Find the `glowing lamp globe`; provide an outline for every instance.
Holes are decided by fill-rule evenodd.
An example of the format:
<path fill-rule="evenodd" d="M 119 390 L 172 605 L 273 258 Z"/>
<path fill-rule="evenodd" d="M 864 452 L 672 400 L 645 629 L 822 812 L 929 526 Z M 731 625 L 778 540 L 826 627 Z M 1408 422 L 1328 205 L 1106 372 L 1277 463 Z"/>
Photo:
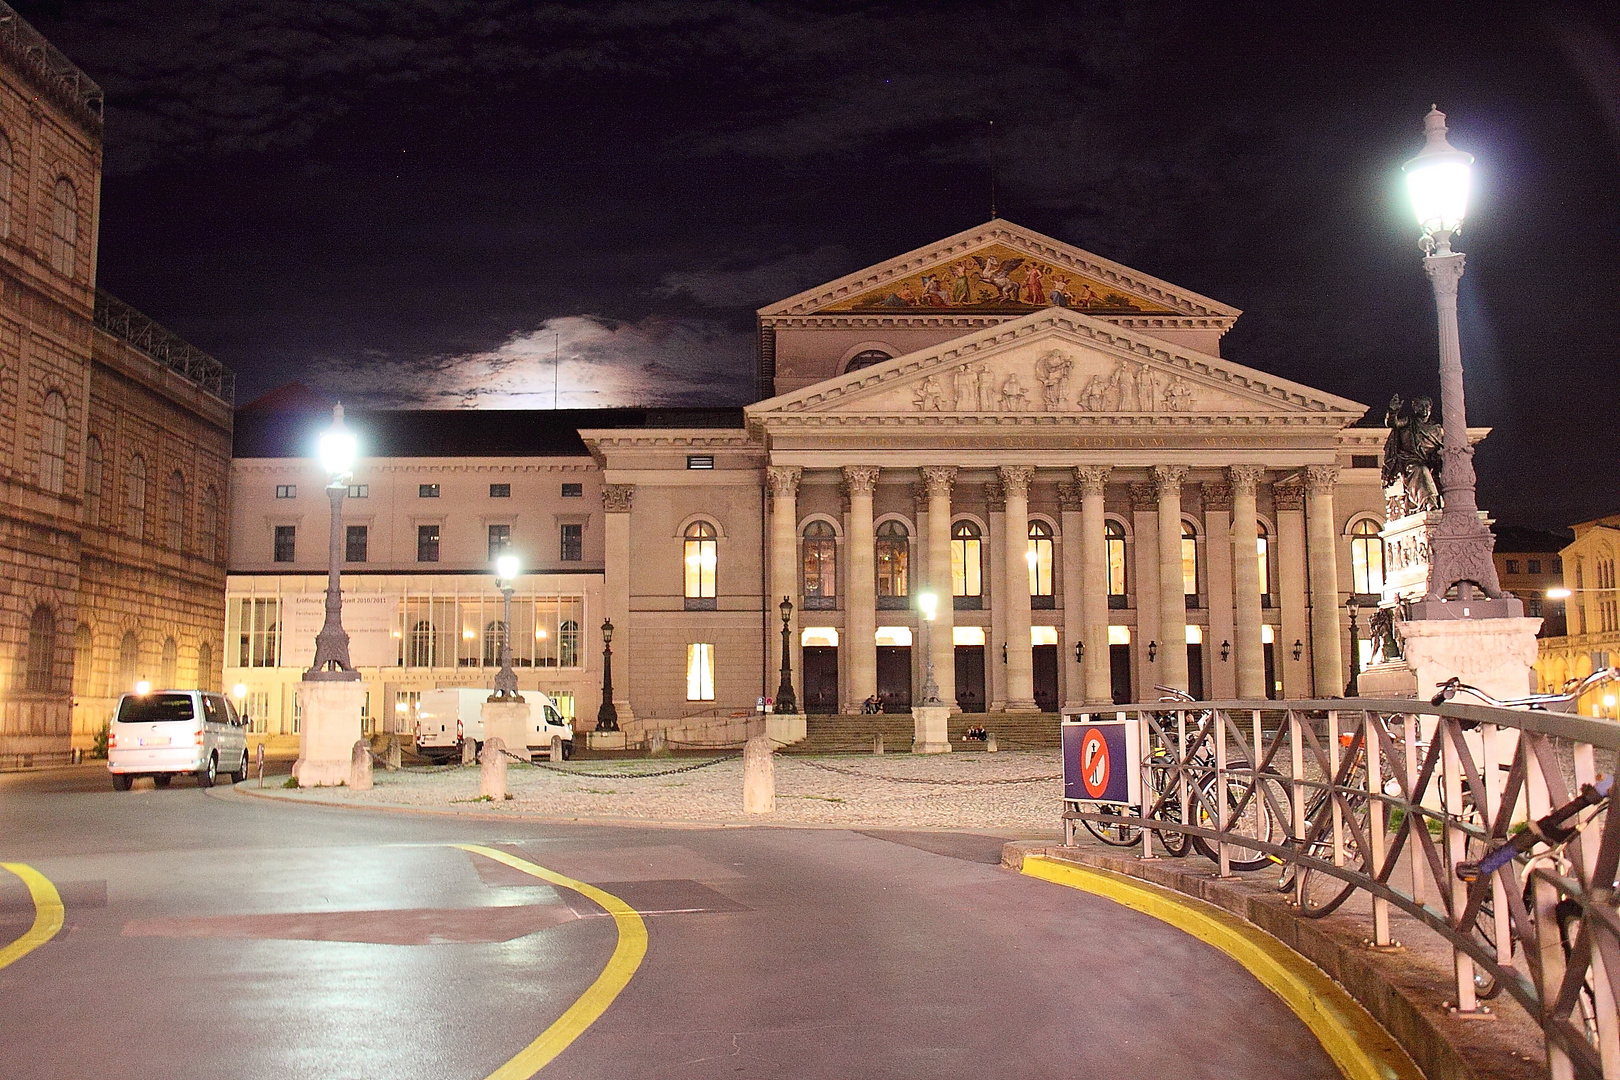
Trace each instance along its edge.
<path fill-rule="evenodd" d="M 1433 106 L 1425 118 L 1426 143 L 1419 154 L 1404 164 L 1409 194 L 1417 220 L 1425 235 L 1445 238 L 1459 230 L 1466 215 L 1473 156 L 1452 147 L 1446 139 L 1447 128 L 1444 114 Z"/>
<path fill-rule="evenodd" d="M 248 689 L 245 683 L 236 683 L 233 688 L 233 696 L 239 701 L 246 697 Z"/>
<path fill-rule="evenodd" d="M 1556 587 L 1547 589 L 1546 594 L 1547 598 L 1558 600 L 1569 599 L 1573 594 L 1569 588 L 1559 587 Z"/>
<path fill-rule="evenodd" d="M 147 680 L 140 680 L 135 683 L 134 688 L 134 692 L 138 695 L 148 695 L 151 691 L 151 683 Z"/>
<path fill-rule="evenodd" d="M 334 406 L 332 427 L 322 434 L 318 441 L 318 456 L 324 470 L 336 479 L 352 476 L 353 465 L 357 455 L 357 439 L 344 425 L 342 405 Z"/>
<path fill-rule="evenodd" d="M 505 581 L 510 581 L 516 578 L 520 571 L 520 561 L 517 555 L 508 553 L 500 555 L 496 560 L 496 571 L 499 578 Z"/>
<path fill-rule="evenodd" d="M 937 596 L 931 592 L 922 592 L 918 598 L 918 606 L 927 621 L 933 621 L 936 617 L 938 602 Z"/>

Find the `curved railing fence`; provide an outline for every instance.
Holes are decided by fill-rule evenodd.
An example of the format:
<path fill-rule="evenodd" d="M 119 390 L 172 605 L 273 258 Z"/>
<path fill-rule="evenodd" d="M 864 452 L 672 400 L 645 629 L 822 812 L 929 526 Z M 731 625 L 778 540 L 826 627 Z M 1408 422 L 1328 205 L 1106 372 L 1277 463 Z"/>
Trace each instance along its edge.
<path fill-rule="evenodd" d="M 1140 751 L 1141 805 L 1069 799 L 1064 815 L 1067 842 L 1080 824 L 1112 843 L 1183 855 L 1192 846 L 1218 861 L 1222 873 L 1257 868 L 1292 897 L 1304 917 L 1323 917 L 1350 901 L 1373 918 L 1374 945 L 1391 946 L 1391 909 L 1405 913 L 1447 942 L 1455 955 L 1456 1006 L 1463 1015 L 1487 1008 L 1483 1000 L 1505 992 L 1542 1024 L 1553 1078 L 1620 1076 L 1620 1033 L 1615 1004 L 1620 994 L 1620 920 L 1615 896 L 1620 858 L 1620 785 L 1608 784 L 1620 746 L 1620 724 L 1561 713 L 1403 700 L 1339 699 L 1138 704 L 1114 707 L 1081 720 L 1125 720 Z"/>

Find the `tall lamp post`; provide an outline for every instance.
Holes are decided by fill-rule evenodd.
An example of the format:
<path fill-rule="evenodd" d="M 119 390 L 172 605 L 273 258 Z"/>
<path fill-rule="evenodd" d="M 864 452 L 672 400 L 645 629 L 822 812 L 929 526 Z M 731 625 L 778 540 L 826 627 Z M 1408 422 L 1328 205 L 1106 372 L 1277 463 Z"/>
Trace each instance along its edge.
<path fill-rule="evenodd" d="M 610 620 L 604 620 L 601 629 L 603 644 L 603 679 L 601 704 L 598 712 L 596 730 L 608 732 L 618 732 L 617 712 L 613 702 L 613 695 L 611 665 L 611 643 L 614 628 Z"/>
<path fill-rule="evenodd" d="M 1359 600 L 1353 592 L 1348 601 L 1350 641 L 1350 675 L 1344 691 L 1344 697 L 1359 697 L 1359 678 L 1361 667 L 1357 614 L 1359 609 Z"/>
<path fill-rule="evenodd" d="M 519 702 L 524 700 L 519 692 L 516 675 L 512 665 L 511 636 L 512 599 L 515 579 L 521 568 L 520 560 L 516 554 L 508 552 L 500 555 L 496 560 L 497 586 L 503 597 L 503 615 L 500 646 L 500 667 L 495 679 L 494 693 L 489 700 Z"/>
<path fill-rule="evenodd" d="M 931 648 L 931 629 L 937 613 L 938 596 L 929 590 L 918 595 L 918 607 L 923 616 L 923 648 L 926 659 L 926 675 L 922 690 L 921 707 L 935 707 L 945 704 L 940 698 Z"/>
<path fill-rule="evenodd" d="M 798 712 L 796 699 L 791 680 L 791 641 L 790 622 L 793 610 L 793 605 L 789 597 L 785 596 L 778 609 L 782 620 L 782 655 L 779 686 L 776 692 L 774 708 L 777 714 L 794 714 Z"/>
<path fill-rule="evenodd" d="M 316 639 L 316 650 L 313 663 L 303 676 L 304 681 L 354 681 L 361 677 L 350 662 L 349 637 L 342 625 L 341 614 L 342 503 L 347 493 L 357 452 L 357 440 L 344 424 L 344 410 L 340 403 L 334 406 L 332 426 L 318 438 L 318 455 L 323 468 L 331 478 L 326 490 L 330 501 L 329 578 L 326 592 L 324 624 Z"/>
<path fill-rule="evenodd" d="M 1441 475 L 1442 517 L 1432 537 L 1428 592 L 1413 608 L 1414 618 L 1458 617 L 1454 609 L 1440 608 L 1452 586 L 1457 586 L 1457 600 L 1469 602 L 1472 617 L 1521 615 L 1522 604 L 1502 592 L 1492 558 L 1494 537 L 1480 519 L 1475 498 L 1476 480 L 1468 438 L 1457 309 L 1458 287 L 1464 268 L 1464 253 L 1452 251 L 1451 243 L 1466 216 L 1472 156 L 1449 145 L 1444 114 L 1433 106 L 1425 118 L 1426 142 L 1421 152 L 1403 165 L 1415 214 L 1422 230 L 1423 266 L 1432 283 L 1438 316 L 1443 436 Z M 1475 586 L 1497 603 L 1481 603 L 1474 597 Z"/>

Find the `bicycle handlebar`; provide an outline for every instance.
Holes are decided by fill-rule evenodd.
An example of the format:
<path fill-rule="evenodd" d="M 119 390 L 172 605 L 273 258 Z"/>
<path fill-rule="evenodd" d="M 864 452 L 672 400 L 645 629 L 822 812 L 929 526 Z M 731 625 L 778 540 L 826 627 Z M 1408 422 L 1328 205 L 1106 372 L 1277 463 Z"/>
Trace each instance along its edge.
<path fill-rule="evenodd" d="M 1612 667 L 1599 670 L 1580 680 L 1570 680 L 1559 693 L 1527 695 L 1521 698 L 1501 700 L 1454 677 L 1436 685 L 1439 691 L 1431 700 L 1431 705 L 1440 705 L 1450 700 L 1457 692 L 1464 692 L 1493 707 L 1543 709 L 1548 705 L 1573 703 L 1590 690 L 1612 681 L 1620 680 L 1620 668 Z"/>
<path fill-rule="evenodd" d="M 1472 883 L 1501 869 L 1517 855 L 1527 851 L 1539 842 L 1554 846 L 1564 843 L 1578 833 L 1579 828 L 1567 828 L 1564 823 L 1586 808 L 1596 805 L 1609 798 L 1613 787 L 1613 777 L 1601 777 L 1593 784 L 1583 785 L 1579 795 L 1568 803 L 1530 824 L 1528 828 L 1506 843 L 1492 850 L 1478 862 L 1457 863 L 1456 874 L 1461 881 Z"/>

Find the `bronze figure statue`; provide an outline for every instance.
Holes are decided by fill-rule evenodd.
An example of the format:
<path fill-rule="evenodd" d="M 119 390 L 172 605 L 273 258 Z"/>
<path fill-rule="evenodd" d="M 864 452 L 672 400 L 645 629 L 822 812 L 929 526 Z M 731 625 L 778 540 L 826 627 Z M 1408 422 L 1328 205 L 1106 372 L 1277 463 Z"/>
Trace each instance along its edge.
<path fill-rule="evenodd" d="M 1398 394 L 1393 397 L 1386 413 L 1385 424 L 1390 430 L 1383 451 L 1382 479 L 1386 487 L 1398 483 L 1402 485 L 1406 513 L 1415 513 L 1442 508 L 1441 492 L 1436 479 L 1440 472 L 1443 427 L 1431 420 L 1432 400 L 1423 396 L 1415 398 L 1407 410 Z"/>

